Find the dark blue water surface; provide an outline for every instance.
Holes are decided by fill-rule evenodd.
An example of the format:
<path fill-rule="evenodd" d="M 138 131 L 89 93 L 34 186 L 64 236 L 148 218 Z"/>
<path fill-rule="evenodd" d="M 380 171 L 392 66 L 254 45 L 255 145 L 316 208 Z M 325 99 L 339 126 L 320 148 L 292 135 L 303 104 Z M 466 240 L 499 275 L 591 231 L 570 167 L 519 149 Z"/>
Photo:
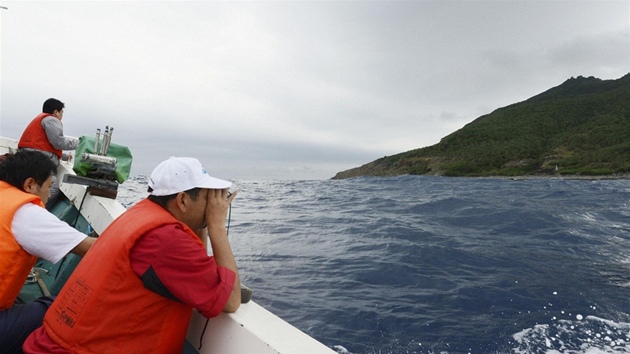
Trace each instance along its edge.
<path fill-rule="evenodd" d="M 295 181 L 236 181 L 239 194 L 233 205 L 229 232 L 243 283 L 254 289 L 253 300 L 340 353 L 630 353 L 630 180 L 480 179 L 405 176 L 388 178 L 359 178 L 347 180 Z M 120 196 L 127 205 L 145 195 L 146 183 L 141 176 L 124 183 Z"/>

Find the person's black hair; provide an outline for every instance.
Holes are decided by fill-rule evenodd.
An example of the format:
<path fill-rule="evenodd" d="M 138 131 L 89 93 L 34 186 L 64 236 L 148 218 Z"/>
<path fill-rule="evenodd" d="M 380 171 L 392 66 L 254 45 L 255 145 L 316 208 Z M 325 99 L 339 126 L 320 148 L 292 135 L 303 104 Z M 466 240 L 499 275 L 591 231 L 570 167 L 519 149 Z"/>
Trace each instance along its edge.
<path fill-rule="evenodd" d="M 49 98 L 44 102 L 42 112 L 51 114 L 55 111 L 59 111 L 63 110 L 65 106 L 64 103 L 54 98 Z"/>
<path fill-rule="evenodd" d="M 56 172 L 57 167 L 47 156 L 40 152 L 28 150 L 20 150 L 14 154 L 5 154 L 0 160 L 0 180 L 4 181 L 17 188 L 23 191 L 24 182 L 29 178 L 33 178 L 37 184 L 41 186 L 52 174 Z"/>
<path fill-rule="evenodd" d="M 149 195 L 147 198 L 151 201 L 161 206 L 165 209 L 167 209 L 167 205 L 169 201 L 175 198 L 179 193 L 174 194 L 162 196 Z M 196 201 L 202 188 L 194 188 L 183 192 L 185 192 L 190 196 L 193 201 Z M 151 193 L 154 190 L 149 186 L 147 192 Z"/>

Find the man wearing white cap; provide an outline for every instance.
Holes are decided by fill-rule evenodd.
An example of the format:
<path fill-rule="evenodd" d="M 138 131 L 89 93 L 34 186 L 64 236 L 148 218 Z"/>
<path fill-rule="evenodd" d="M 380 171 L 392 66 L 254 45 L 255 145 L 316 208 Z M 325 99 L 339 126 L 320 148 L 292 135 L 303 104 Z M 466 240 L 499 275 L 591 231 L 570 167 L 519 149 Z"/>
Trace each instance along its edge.
<path fill-rule="evenodd" d="M 102 234 L 71 276 L 44 318 L 44 325 L 31 334 L 24 346 L 24 352 L 87 353 L 117 352 L 140 353 L 176 353 L 182 350 L 192 309 L 196 309 L 209 319 L 223 312 L 234 312 L 239 308 L 241 301 L 240 281 L 236 264 L 227 236 L 225 224 L 228 209 L 236 194 L 228 194 L 230 182 L 210 177 L 197 159 L 172 157 L 158 165 L 152 173 L 149 183 L 149 197 L 136 204 L 114 221 Z M 209 236 L 213 256 L 208 256 L 206 245 Z"/>

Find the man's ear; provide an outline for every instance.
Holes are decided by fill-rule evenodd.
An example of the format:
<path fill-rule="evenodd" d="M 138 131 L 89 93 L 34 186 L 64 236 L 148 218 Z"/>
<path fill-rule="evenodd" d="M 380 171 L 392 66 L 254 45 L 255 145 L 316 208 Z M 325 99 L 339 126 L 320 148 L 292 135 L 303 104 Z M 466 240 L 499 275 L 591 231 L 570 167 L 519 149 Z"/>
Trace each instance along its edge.
<path fill-rule="evenodd" d="M 177 208 L 183 213 L 185 213 L 187 209 L 188 200 L 187 200 L 185 192 L 179 192 L 175 198 L 175 203 Z"/>
<path fill-rule="evenodd" d="M 38 185 L 34 178 L 30 177 L 26 179 L 23 184 L 23 189 L 25 192 L 33 194 L 32 192 L 35 190 Z"/>

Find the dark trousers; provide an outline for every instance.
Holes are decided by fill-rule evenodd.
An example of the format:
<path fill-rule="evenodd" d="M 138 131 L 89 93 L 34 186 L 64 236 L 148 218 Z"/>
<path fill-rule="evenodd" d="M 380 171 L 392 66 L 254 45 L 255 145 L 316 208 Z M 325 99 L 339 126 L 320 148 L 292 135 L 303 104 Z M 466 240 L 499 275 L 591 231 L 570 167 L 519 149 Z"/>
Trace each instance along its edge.
<path fill-rule="evenodd" d="M 30 333 L 42 325 L 44 315 L 54 299 L 54 296 L 40 297 L 31 303 L 15 305 L 8 309 L 0 312 L 0 353 L 22 353 L 22 345 Z"/>

